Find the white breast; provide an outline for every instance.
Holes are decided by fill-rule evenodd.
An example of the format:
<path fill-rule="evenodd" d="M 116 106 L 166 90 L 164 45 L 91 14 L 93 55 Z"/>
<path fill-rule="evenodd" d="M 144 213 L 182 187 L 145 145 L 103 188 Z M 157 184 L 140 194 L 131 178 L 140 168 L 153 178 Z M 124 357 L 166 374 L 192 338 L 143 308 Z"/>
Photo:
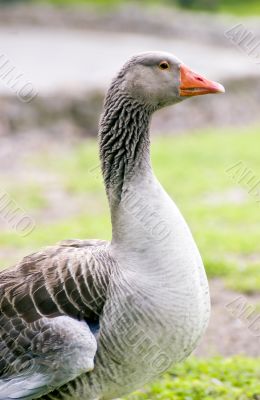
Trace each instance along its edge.
<path fill-rule="evenodd" d="M 168 196 L 155 178 L 151 178 L 146 180 L 137 178 L 128 188 L 118 214 L 112 224 L 116 229 L 111 249 L 112 254 L 119 264 L 120 276 L 116 276 L 112 304 L 105 307 L 106 322 L 106 331 L 117 343 L 121 343 L 122 352 L 114 346 L 115 352 L 113 356 L 120 360 L 120 365 L 116 374 L 124 382 L 123 373 L 124 369 L 129 371 L 126 383 L 130 391 L 153 379 L 157 375 L 167 369 L 172 364 L 182 360 L 192 352 L 205 329 L 209 320 L 210 305 L 208 285 L 202 261 L 196 245 L 188 227 L 177 207 Z M 114 325 L 109 328 L 111 319 L 123 322 Z"/>

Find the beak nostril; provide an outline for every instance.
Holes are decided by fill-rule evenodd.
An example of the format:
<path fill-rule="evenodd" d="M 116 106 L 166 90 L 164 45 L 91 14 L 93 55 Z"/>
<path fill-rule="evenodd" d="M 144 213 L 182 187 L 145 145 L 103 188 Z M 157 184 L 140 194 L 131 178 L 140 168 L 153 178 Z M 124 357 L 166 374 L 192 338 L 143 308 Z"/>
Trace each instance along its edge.
<path fill-rule="evenodd" d="M 203 82 L 204 81 L 203 78 L 199 77 L 196 77 L 197 80 Z"/>

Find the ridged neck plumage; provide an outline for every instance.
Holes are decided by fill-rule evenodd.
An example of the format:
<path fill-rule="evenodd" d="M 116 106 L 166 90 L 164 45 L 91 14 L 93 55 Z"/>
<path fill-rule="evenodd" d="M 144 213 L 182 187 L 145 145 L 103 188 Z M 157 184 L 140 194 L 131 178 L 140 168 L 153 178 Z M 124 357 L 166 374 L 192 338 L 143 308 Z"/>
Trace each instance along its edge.
<path fill-rule="evenodd" d="M 151 118 L 153 111 L 152 107 L 133 97 L 122 88 L 122 84 L 120 74 L 113 82 L 109 90 L 105 101 L 104 110 L 100 124 L 99 137 L 101 166 L 106 190 L 110 206 L 112 212 L 120 204 L 125 189 L 132 179 L 137 174 L 145 174 L 151 172 L 149 127 Z"/>

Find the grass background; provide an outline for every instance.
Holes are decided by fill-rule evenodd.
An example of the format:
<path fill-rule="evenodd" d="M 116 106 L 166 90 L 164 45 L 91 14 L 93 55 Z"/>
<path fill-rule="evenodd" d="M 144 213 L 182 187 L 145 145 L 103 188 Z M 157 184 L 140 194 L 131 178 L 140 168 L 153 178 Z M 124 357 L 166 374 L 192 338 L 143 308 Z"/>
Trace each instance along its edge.
<path fill-rule="evenodd" d="M 260 365 L 259 360 L 255 360 L 244 357 L 222 358 L 216 357 L 209 360 L 202 360 L 194 358 L 190 358 L 185 362 L 175 367 L 161 378 L 156 381 L 142 390 L 129 396 L 124 400 L 203 400 L 211 400 L 215 399 L 222 400 L 260 400 Z"/>
<path fill-rule="evenodd" d="M 257 190 L 249 192 L 253 183 L 260 179 L 260 165 L 258 144 L 259 140 L 259 129 L 253 126 L 252 129 L 207 131 L 191 135 L 154 137 L 152 148 L 152 156 L 155 173 L 172 198 L 176 201 L 189 224 L 202 254 L 206 268 L 209 277 L 223 277 L 227 286 L 233 289 L 249 293 L 259 292 L 260 282 L 260 251 L 259 247 L 260 195 Z M 9 231 L 0 233 L 0 245 L 31 250 L 54 243 L 62 238 L 76 237 L 83 238 L 99 237 L 109 239 L 111 230 L 108 208 L 99 167 L 97 143 L 88 139 L 85 143 L 79 143 L 57 157 L 56 153 L 41 153 L 41 158 L 32 156 L 26 161 L 32 168 L 36 167 L 57 175 L 62 189 L 70 198 L 82 197 L 86 206 L 76 215 L 46 224 L 44 222 L 37 223 L 36 229 L 28 236 L 21 238 L 15 232 Z M 34 182 L 20 183 L 10 181 L 5 183 L 5 190 L 27 210 L 36 213 L 49 207 L 45 189 Z M 245 168 L 252 171 L 251 176 L 255 177 L 250 186 L 246 179 L 242 179 L 237 169 L 227 172 L 227 170 L 239 162 Z"/>

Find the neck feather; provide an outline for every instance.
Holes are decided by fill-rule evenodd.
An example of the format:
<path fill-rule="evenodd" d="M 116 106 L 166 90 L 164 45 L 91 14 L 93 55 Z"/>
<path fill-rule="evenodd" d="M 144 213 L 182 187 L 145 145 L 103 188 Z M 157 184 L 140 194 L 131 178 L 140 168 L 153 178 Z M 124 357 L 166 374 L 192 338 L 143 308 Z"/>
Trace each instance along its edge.
<path fill-rule="evenodd" d="M 138 174 L 144 174 L 151 170 L 150 161 L 150 150 L 149 127 L 152 110 L 120 91 L 116 85 L 112 85 L 105 102 L 105 109 L 101 120 L 99 136 L 100 140 L 100 156 L 103 176 L 107 194 L 110 204 L 114 206 L 120 203 L 124 189 L 134 176 Z"/>

